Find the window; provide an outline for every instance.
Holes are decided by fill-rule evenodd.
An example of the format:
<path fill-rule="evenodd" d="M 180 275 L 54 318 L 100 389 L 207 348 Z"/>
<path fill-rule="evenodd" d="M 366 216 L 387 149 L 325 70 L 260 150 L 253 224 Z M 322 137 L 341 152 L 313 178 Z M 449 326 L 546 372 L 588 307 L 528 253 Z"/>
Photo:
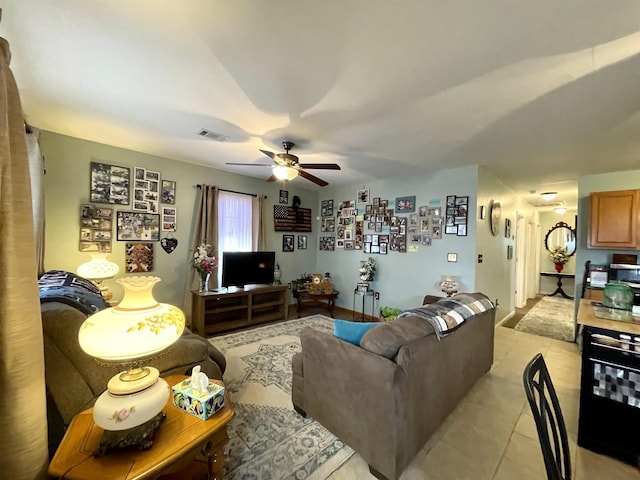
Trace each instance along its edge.
<path fill-rule="evenodd" d="M 217 271 L 219 285 L 221 283 L 223 251 L 252 251 L 252 198 L 247 195 L 237 194 L 229 192 L 220 191 L 218 199 L 218 219 L 219 241 L 219 249 L 218 253 L 219 265 Z"/>

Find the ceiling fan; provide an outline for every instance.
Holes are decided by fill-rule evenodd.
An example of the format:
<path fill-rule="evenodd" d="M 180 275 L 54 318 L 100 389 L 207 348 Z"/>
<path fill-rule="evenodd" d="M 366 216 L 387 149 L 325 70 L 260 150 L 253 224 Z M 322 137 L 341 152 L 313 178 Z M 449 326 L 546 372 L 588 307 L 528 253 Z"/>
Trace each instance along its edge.
<path fill-rule="evenodd" d="M 234 163 L 225 163 L 229 165 L 260 166 L 268 166 L 273 168 L 273 173 L 266 181 L 287 180 L 292 180 L 298 175 L 320 186 L 328 186 L 327 182 L 305 171 L 310 169 L 341 170 L 340 166 L 334 163 L 330 164 L 318 163 L 299 163 L 298 157 L 288 152 L 296 145 L 292 142 L 283 140 L 282 145 L 286 153 L 279 153 L 275 154 L 269 151 L 259 150 L 273 160 L 274 164 L 256 164 Z"/>

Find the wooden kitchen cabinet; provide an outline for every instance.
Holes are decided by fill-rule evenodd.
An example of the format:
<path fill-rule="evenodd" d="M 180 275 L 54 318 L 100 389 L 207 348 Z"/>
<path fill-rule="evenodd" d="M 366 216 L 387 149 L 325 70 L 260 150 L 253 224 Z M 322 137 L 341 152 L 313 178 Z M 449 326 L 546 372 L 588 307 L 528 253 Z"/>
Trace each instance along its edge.
<path fill-rule="evenodd" d="M 640 219 L 640 190 L 623 190 L 619 191 L 595 192 L 590 194 L 591 207 L 589 244 L 589 248 L 628 249 L 638 249 L 640 245 L 638 236 Z"/>

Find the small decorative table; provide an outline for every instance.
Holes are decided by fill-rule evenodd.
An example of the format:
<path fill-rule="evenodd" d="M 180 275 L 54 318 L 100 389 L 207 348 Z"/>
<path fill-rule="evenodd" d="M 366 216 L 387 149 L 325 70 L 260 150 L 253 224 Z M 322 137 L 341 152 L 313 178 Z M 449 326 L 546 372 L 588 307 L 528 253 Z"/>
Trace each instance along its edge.
<path fill-rule="evenodd" d="M 163 409 L 166 417 L 156 432 L 150 449 L 145 451 L 131 450 L 116 451 L 100 457 L 94 457 L 93 453 L 98 447 L 103 430 L 93 422 L 93 409 L 88 409 L 78 414 L 71 422 L 49 466 L 49 475 L 62 479 L 88 480 L 163 479 L 181 479 L 202 478 L 202 475 L 209 480 L 218 480 L 222 479 L 224 457 L 223 446 L 228 441 L 227 424 L 235 415 L 228 393 L 225 390 L 225 406 L 212 417 L 204 421 L 183 411 L 172 405 L 172 395 Z M 176 375 L 165 378 L 170 387 L 188 377 L 181 375 Z"/>
<path fill-rule="evenodd" d="M 353 306 L 353 313 L 352 320 L 366 322 L 365 309 L 365 302 L 368 297 L 372 298 L 371 299 L 371 321 L 375 321 L 375 292 L 370 290 L 366 291 L 359 291 L 358 288 L 354 289 Z M 356 299 L 358 296 L 362 296 L 362 304 L 361 315 L 357 317 L 356 306 Z"/>
<path fill-rule="evenodd" d="M 314 307 L 325 308 L 333 319 L 333 312 L 335 301 L 339 294 L 339 291 L 334 290 L 333 292 L 328 294 L 320 293 L 311 293 L 306 290 L 294 290 L 292 293 L 297 302 L 297 316 L 299 319 L 304 309 Z"/>
<path fill-rule="evenodd" d="M 575 278 L 575 273 L 548 272 L 540 272 L 540 276 L 557 277 L 557 289 L 552 293 L 547 296 L 554 296 L 558 294 L 567 299 L 573 299 L 573 297 L 566 294 L 563 289 L 562 278 Z"/>

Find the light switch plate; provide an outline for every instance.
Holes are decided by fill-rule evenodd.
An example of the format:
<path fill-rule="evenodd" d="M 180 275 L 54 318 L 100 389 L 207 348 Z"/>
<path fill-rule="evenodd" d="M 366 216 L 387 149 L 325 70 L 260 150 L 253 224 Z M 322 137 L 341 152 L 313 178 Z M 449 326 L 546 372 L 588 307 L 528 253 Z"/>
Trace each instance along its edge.
<path fill-rule="evenodd" d="M 450 262 L 457 262 L 457 253 L 448 253 L 447 256 L 447 261 Z"/>

